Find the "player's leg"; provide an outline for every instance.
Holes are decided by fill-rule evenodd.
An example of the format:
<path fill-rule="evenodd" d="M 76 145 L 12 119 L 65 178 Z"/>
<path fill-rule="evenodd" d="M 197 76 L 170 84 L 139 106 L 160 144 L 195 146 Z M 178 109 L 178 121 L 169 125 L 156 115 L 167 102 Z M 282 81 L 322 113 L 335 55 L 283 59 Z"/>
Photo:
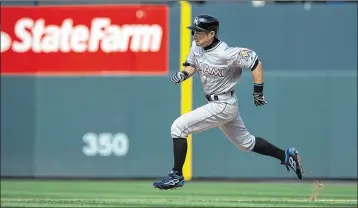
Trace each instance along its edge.
<path fill-rule="evenodd" d="M 220 128 L 223 132 L 229 139 L 233 143 L 239 148 L 244 151 L 252 151 L 259 154 L 269 156 L 276 158 L 282 162 L 280 163 L 285 165 L 289 171 L 288 166 L 292 168 L 296 173 L 298 178 L 302 180 L 302 174 L 303 172 L 301 162 L 299 157 L 298 152 L 295 148 L 288 148 L 287 150 L 283 150 L 270 143 L 264 139 L 260 137 L 255 136 L 249 133 L 249 132 L 245 126 L 244 123 L 239 114 L 237 114 L 235 118 L 231 121 L 220 126 Z"/>
<path fill-rule="evenodd" d="M 237 110 L 237 105 L 233 104 L 214 102 L 212 102 L 207 104 L 181 116 L 174 121 L 171 127 L 171 134 L 173 141 L 174 165 L 170 174 L 165 178 L 161 180 L 154 183 L 154 187 L 161 189 L 169 189 L 183 186 L 184 182 L 182 171 L 183 166 L 185 161 L 187 150 L 187 136 L 190 134 L 195 133 L 209 129 L 220 125 L 233 119 L 236 114 Z"/>

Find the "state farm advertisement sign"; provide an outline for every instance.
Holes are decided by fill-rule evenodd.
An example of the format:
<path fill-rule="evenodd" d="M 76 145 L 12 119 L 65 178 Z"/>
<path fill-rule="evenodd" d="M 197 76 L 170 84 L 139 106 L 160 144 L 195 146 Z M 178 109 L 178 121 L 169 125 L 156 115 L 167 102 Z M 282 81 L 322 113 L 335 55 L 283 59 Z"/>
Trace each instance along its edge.
<path fill-rule="evenodd" d="M 103 6 L 95 5 L 91 6 L 23 7 L 1 7 L 1 74 L 10 74 L 65 75 L 77 75 L 128 74 L 166 74 L 168 70 L 168 29 L 168 8 L 164 5 L 142 6 L 144 5 L 118 6 L 113 5 Z"/>

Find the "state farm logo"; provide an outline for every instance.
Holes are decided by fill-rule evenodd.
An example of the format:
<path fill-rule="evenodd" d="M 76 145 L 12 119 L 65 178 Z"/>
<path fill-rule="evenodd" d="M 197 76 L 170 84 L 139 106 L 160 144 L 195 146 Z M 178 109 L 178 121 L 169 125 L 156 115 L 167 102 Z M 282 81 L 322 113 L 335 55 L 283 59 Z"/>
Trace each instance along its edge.
<path fill-rule="evenodd" d="M 11 40 L 10 36 L 6 33 L 1 31 L 1 37 L 0 35 L 1 41 L 1 53 L 7 51 L 11 46 Z"/>
<path fill-rule="evenodd" d="M 24 53 L 30 51 L 37 53 L 48 53 L 61 52 L 65 53 L 72 52 L 78 53 L 89 52 L 96 52 L 101 51 L 105 53 L 122 52 L 132 51 L 133 52 L 158 52 L 161 48 L 163 32 L 163 28 L 157 24 L 148 25 L 140 24 L 133 24 L 121 25 L 111 24 L 111 19 L 107 18 L 93 18 L 89 26 L 83 25 L 74 25 L 71 18 L 64 19 L 61 25 L 45 25 L 45 19 L 40 19 L 34 20 L 30 18 L 22 18 L 17 21 L 14 28 L 14 33 L 17 38 L 11 38 L 8 33 L 1 31 L 1 53 L 11 50 L 18 53 Z"/>

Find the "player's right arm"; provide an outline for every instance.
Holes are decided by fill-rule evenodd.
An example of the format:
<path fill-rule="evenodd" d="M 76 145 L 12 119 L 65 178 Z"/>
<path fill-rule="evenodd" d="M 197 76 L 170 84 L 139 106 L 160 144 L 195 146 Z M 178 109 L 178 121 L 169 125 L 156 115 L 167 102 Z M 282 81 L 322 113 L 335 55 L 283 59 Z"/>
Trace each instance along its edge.
<path fill-rule="evenodd" d="M 194 47 L 194 42 L 187 57 L 185 63 L 183 63 L 184 68 L 182 71 L 176 72 L 172 78 L 172 81 L 175 83 L 179 83 L 189 78 L 196 72 L 196 68 L 194 66 L 194 51 L 193 53 Z"/>

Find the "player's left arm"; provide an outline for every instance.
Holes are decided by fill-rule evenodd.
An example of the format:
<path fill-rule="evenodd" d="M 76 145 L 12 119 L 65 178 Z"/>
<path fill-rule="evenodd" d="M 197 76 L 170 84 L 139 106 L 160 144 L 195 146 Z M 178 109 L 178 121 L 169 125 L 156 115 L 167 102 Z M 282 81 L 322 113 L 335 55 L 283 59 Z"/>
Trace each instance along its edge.
<path fill-rule="evenodd" d="M 253 78 L 254 84 L 261 85 L 259 84 L 263 84 L 263 70 L 261 61 L 260 61 L 257 59 L 254 65 L 251 69 L 251 71 Z"/>
<path fill-rule="evenodd" d="M 263 69 L 262 64 L 258 57 L 258 56 L 255 51 L 245 48 L 237 48 L 233 49 L 234 53 L 234 57 L 233 64 L 238 67 L 242 68 L 246 68 L 250 69 L 253 77 L 254 85 L 254 101 L 255 105 L 260 106 L 261 106 L 268 103 L 264 100 L 263 91 L 264 84 L 263 73 Z"/>
<path fill-rule="evenodd" d="M 268 103 L 264 100 L 263 91 L 264 84 L 263 79 L 263 70 L 261 61 L 260 61 L 257 59 L 254 64 L 254 65 L 251 69 L 252 74 L 254 82 L 254 102 L 256 106 L 261 106 Z"/>

